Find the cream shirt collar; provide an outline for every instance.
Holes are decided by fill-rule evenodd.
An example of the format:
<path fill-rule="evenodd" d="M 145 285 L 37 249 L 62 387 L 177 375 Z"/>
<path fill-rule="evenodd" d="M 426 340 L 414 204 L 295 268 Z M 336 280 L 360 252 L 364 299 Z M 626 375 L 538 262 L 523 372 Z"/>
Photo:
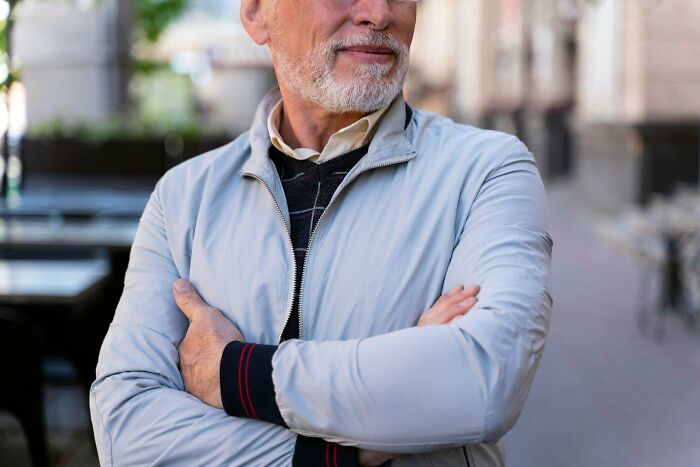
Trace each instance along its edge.
<path fill-rule="evenodd" d="M 286 155 L 299 160 L 309 160 L 319 164 L 363 146 L 371 140 L 376 130 L 378 122 L 390 106 L 387 106 L 372 113 L 333 134 L 326 145 L 320 153 L 314 149 L 304 148 L 293 149 L 284 142 L 278 130 L 281 122 L 282 106 L 281 98 L 269 114 L 267 125 L 271 141 L 275 148 Z"/>

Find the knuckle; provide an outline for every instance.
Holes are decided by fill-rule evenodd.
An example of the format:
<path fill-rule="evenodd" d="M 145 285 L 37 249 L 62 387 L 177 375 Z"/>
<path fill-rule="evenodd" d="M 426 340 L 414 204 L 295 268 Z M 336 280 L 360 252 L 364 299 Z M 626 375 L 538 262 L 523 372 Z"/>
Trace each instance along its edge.
<path fill-rule="evenodd" d="M 191 293 L 187 295 L 181 299 L 181 305 L 186 307 L 191 305 L 195 300 Z"/>

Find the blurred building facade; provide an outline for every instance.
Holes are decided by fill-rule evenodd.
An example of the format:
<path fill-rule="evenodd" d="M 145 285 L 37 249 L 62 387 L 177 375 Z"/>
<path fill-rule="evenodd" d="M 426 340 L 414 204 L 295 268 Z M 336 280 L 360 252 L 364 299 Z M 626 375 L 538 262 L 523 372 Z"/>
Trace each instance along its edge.
<path fill-rule="evenodd" d="M 128 0 L 76 1 L 46 0 L 25 0 L 19 4 L 14 35 L 14 55 L 21 65 L 23 82 L 27 90 L 27 110 L 29 127 L 57 119 L 69 122 L 77 122 L 103 120 L 124 114 L 134 99 L 151 100 L 149 94 L 160 93 L 163 117 L 179 107 L 173 104 L 181 90 L 167 88 L 168 79 L 153 79 L 154 83 L 144 83 L 138 76 L 134 80 L 134 62 L 140 60 L 170 64 L 169 74 L 187 77 L 189 95 L 206 123 L 236 134 L 248 127 L 260 97 L 275 84 L 268 51 L 252 43 L 238 21 L 238 0 L 196 0 L 191 2 L 183 16 L 168 27 L 156 44 L 142 44 L 135 40 L 133 32 L 134 7 Z"/>
<path fill-rule="evenodd" d="M 587 4 L 581 10 L 578 32 L 580 48 L 578 60 L 577 106 L 579 161 L 578 182 L 582 192 L 597 204 L 608 207 L 612 202 L 647 201 L 652 193 L 669 193 L 677 182 L 697 184 L 699 171 L 698 160 L 700 153 L 700 64 L 694 59 L 700 52 L 700 3 L 689 0 L 647 0 L 643 1 L 611 1 Z"/>
<path fill-rule="evenodd" d="M 261 97 L 276 84 L 268 50 L 253 43 L 241 25 L 238 16 L 239 5 L 238 0 L 217 0 L 213 1 L 194 3 L 187 15 L 167 30 L 157 45 L 155 53 L 162 59 L 177 64 L 180 59 L 199 57 L 204 66 L 199 76 L 195 76 L 195 94 L 210 122 L 227 129 L 231 134 L 238 134 L 249 127 Z"/>
<path fill-rule="evenodd" d="M 129 37 L 126 2 L 115 0 L 105 0 L 98 6 L 90 2 L 65 2 L 34 0 L 25 0 L 19 4 L 13 40 L 14 46 L 13 54 L 21 68 L 21 78 L 27 89 L 27 117 L 29 126 L 48 120 L 59 118 L 67 120 L 88 120 L 105 119 L 119 113 L 123 108 L 127 91 L 127 71 L 129 55 Z"/>
<path fill-rule="evenodd" d="M 644 202 L 653 192 L 669 192 L 676 182 L 697 183 L 699 175 L 700 69 L 700 28 L 700 3 L 696 0 L 421 0 L 407 93 L 413 104 L 448 115 L 460 121 L 517 134 L 530 146 L 546 179 L 568 178 L 596 206 L 611 210 L 627 203 Z M 126 0 L 106 0 L 87 9 L 84 2 L 59 2 L 52 0 L 25 0 L 21 7 L 16 33 L 17 55 L 21 62 L 28 96 L 28 124 L 58 116 L 94 119 L 106 117 L 123 110 L 129 97 L 129 59 L 142 52 L 130 43 L 130 9 Z M 250 42 L 237 18 L 238 0 L 194 1 L 186 15 L 171 26 L 145 55 L 169 63 L 173 71 L 190 78 L 192 98 L 206 125 L 219 125 L 234 134 L 247 128 L 260 97 L 275 83 L 267 50 Z"/>
<path fill-rule="evenodd" d="M 421 23 L 416 38 L 414 64 L 422 81 L 418 88 L 433 88 L 443 96 L 441 101 L 428 104 L 465 122 L 515 133 L 530 146 L 546 179 L 569 178 L 593 206 L 613 210 L 627 203 L 644 202 L 654 193 L 668 193 L 678 182 L 697 184 L 699 175 L 700 134 L 700 63 L 693 59 L 700 53 L 700 3 L 687 0 L 423 0 Z M 436 74 L 423 71 L 435 68 L 435 57 L 449 58 L 450 66 L 438 65 Z"/>

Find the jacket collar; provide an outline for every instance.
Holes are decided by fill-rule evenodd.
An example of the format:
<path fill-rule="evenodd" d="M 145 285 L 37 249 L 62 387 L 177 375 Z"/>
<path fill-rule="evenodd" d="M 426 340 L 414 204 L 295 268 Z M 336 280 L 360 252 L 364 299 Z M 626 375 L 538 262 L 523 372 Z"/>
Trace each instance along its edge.
<path fill-rule="evenodd" d="M 367 153 L 358 164 L 356 169 L 363 170 L 399 159 L 398 163 L 416 156 L 416 150 L 407 138 L 406 122 L 409 110 L 402 96 L 398 96 L 391 105 L 382 119 L 372 140 Z M 251 152 L 249 157 L 242 167 L 241 175 L 253 175 L 273 186 L 277 184 L 274 174 L 274 166 L 268 155 L 271 142 L 267 126 L 268 116 L 281 97 L 280 88 L 275 88 L 264 97 L 258 107 L 249 133 Z"/>

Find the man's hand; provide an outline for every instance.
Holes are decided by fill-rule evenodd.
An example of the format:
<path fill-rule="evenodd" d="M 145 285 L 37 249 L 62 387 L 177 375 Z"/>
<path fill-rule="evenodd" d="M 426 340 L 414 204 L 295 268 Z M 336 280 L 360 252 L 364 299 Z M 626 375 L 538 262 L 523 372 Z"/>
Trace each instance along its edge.
<path fill-rule="evenodd" d="M 177 304 L 190 321 L 190 325 L 184 338 L 178 347 L 180 358 L 180 369 L 185 386 L 185 390 L 211 406 L 223 408 L 219 377 L 221 357 L 224 349 L 229 342 L 236 340 L 245 342 L 241 332 L 218 310 L 206 304 L 187 280 L 179 279 L 173 284 L 173 293 Z M 446 324 L 464 315 L 476 304 L 479 287 L 473 286 L 465 290 L 463 286 L 458 286 L 441 296 L 430 309 L 421 316 L 418 323 L 419 327 L 431 325 Z M 379 466 L 398 455 L 390 453 L 378 452 L 360 449 L 358 455 L 359 464 L 364 467 Z"/>
<path fill-rule="evenodd" d="M 438 299 L 433 306 L 422 315 L 418 322 L 418 327 L 441 324 L 447 324 L 464 315 L 475 305 L 477 301 L 476 297 L 480 290 L 479 286 L 472 286 L 465 290 L 463 286 L 459 286 L 447 292 Z M 398 454 L 379 452 L 360 449 L 358 455 L 358 461 L 361 467 L 374 467 L 383 465 L 386 462 L 398 456 Z"/>
<path fill-rule="evenodd" d="M 232 323 L 218 310 L 206 304 L 189 282 L 183 279 L 178 279 L 173 285 L 173 293 L 177 304 L 190 321 L 190 325 L 184 338 L 178 347 L 180 360 L 179 364 L 186 391 L 198 398 L 203 402 L 214 407 L 223 408 L 220 386 L 220 363 L 224 349 L 228 343 L 235 340 L 244 342 L 244 338 L 236 326 Z"/>
<path fill-rule="evenodd" d="M 479 286 L 472 286 L 466 289 L 460 285 L 447 292 L 438 299 L 433 306 L 422 315 L 418 322 L 419 327 L 430 325 L 443 324 L 447 324 L 465 315 L 477 302 L 477 296 L 480 290 Z"/>

